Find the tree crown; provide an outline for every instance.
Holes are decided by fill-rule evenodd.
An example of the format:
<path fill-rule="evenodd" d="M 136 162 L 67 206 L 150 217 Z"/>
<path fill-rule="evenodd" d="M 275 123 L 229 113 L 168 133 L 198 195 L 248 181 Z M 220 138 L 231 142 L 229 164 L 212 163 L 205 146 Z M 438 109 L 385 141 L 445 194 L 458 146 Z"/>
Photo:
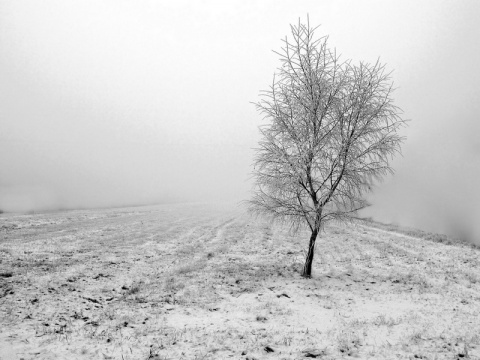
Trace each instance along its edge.
<path fill-rule="evenodd" d="M 406 123 L 400 116 L 401 110 L 393 104 L 391 96 L 393 89 L 390 75 L 379 61 L 373 64 L 362 62 L 354 65 L 351 60 L 341 61 L 335 50 L 330 49 L 327 44 L 328 37 L 315 38 L 315 29 L 300 22 L 291 26 L 292 39 L 283 39 L 283 46 L 279 52 L 281 64 L 269 89 L 261 93 L 261 99 L 256 105 L 259 112 L 268 120 L 268 124 L 260 127 L 262 138 L 256 151 L 254 176 L 255 180 L 254 196 L 249 202 L 252 213 L 270 215 L 276 220 L 287 222 L 295 228 L 306 223 L 312 231 L 319 228 L 325 220 L 348 218 L 362 208 L 368 205 L 363 196 L 365 192 L 370 191 L 372 183 L 393 171 L 389 164 L 389 159 L 399 152 L 403 139 L 397 131 Z"/>

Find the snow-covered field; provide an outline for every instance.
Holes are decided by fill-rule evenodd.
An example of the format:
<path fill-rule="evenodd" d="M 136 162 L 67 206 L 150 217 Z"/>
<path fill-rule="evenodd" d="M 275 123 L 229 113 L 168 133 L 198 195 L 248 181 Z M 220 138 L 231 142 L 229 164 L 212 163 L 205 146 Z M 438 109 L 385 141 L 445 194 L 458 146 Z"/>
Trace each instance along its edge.
<path fill-rule="evenodd" d="M 448 245 L 403 234 L 365 222 L 352 225 L 329 224 L 318 240 L 312 280 L 301 278 L 300 273 L 309 233 L 291 235 L 287 229 L 249 218 L 239 206 L 224 204 L 188 204 L 31 214 L 0 214 L 0 359 L 293 359 L 310 358 L 333 359 L 356 357 L 366 359 L 429 359 L 480 358 L 480 250 L 464 245 Z"/>

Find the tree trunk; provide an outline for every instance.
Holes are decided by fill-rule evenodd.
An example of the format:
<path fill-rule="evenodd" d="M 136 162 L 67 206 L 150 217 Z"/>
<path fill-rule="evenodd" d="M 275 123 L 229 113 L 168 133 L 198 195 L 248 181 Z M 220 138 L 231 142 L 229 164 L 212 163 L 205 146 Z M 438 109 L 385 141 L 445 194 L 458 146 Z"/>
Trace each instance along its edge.
<path fill-rule="evenodd" d="M 318 234 L 318 230 L 314 229 L 312 232 L 309 243 L 309 247 L 302 274 L 303 277 L 307 278 L 311 278 L 312 265 L 314 256 L 315 242 Z"/>

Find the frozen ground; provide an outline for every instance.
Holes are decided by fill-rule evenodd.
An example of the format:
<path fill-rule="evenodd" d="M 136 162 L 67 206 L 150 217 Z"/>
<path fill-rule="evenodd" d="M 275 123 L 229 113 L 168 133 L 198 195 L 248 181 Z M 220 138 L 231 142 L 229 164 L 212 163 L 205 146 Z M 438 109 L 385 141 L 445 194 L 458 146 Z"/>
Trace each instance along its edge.
<path fill-rule="evenodd" d="M 290 235 L 286 229 L 250 219 L 237 206 L 221 204 L 212 205 L 190 204 L 98 210 L 70 211 L 27 215 L 0 214 L 0 360 L 26 359 L 294 359 L 309 358 L 334 359 L 355 357 L 365 359 L 433 359 L 480 358 L 480 250 L 463 245 L 448 245 L 403 234 L 365 222 L 354 225 L 328 225 L 318 242 L 312 280 L 299 277 L 308 234 Z"/>

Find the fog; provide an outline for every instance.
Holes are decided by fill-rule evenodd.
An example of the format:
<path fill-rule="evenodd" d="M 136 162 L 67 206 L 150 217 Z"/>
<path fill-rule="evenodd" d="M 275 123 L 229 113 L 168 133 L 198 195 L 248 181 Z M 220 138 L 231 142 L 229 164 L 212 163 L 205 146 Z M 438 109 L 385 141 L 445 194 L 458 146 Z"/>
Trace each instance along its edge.
<path fill-rule="evenodd" d="M 480 60 L 478 19 L 480 15 L 480 5 L 474 1 L 361 1 L 216 1 L 186 2 L 125 1 L 3 0 L 0 6 L 0 209 L 10 211 L 117 206 L 178 201 L 236 201 L 248 198 L 251 185 L 250 172 L 261 119 L 251 102 L 257 100 L 259 91 L 268 87 L 279 58 L 271 50 L 278 50 L 290 24 L 309 14 L 311 23 L 320 24 L 319 35 L 330 35 L 329 42 L 346 59 L 374 61 L 379 57 L 391 70 L 397 89 L 393 97 L 411 122 L 404 132 L 403 156 L 394 159 L 395 176 L 386 178 L 369 197 L 373 205 L 363 215 L 434 231 L 447 232 L 473 239 L 480 237 L 480 228 L 474 223 L 480 214 L 477 176 L 480 172 L 478 131 Z"/>

